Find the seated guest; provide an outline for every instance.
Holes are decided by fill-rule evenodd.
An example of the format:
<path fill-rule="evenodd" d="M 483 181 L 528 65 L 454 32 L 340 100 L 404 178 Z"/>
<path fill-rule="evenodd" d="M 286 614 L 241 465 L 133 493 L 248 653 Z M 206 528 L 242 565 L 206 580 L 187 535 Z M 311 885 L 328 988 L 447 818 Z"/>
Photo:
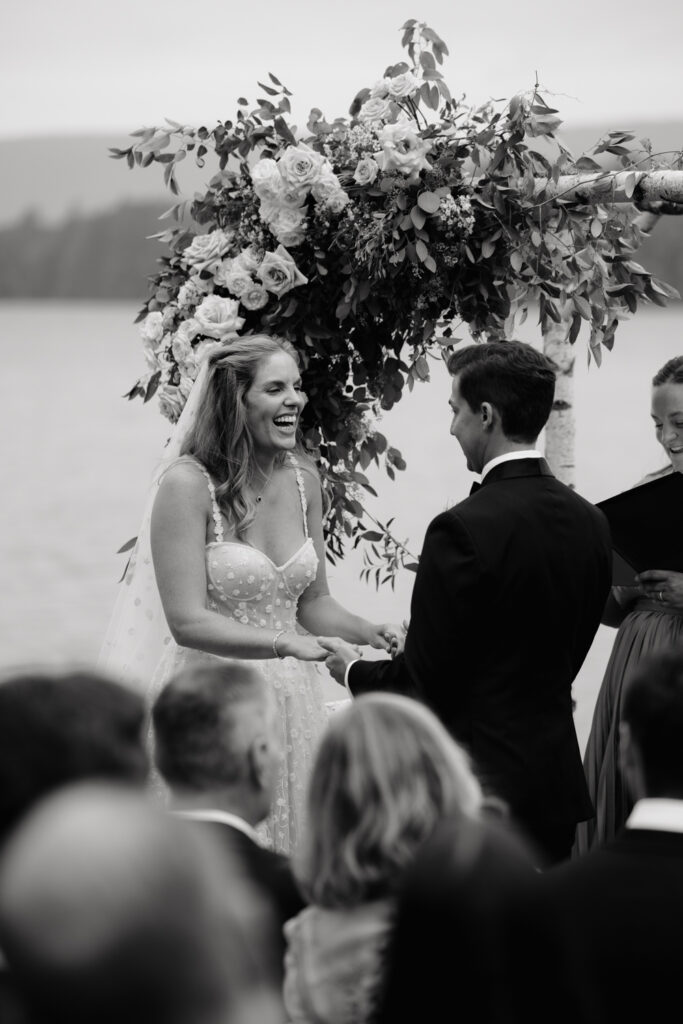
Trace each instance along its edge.
<path fill-rule="evenodd" d="M 0 844 L 38 799 L 67 783 L 97 779 L 144 785 L 148 767 L 144 744 L 144 703 L 132 690 L 91 672 L 55 672 L 41 671 L 9 677 L 0 682 Z"/>
<path fill-rule="evenodd" d="M 0 866 L 0 941 L 34 1022 L 42 1024 L 194 1024 L 279 1024 L 278 1001 L 262 960 L 264 909 L 244 878 L 239 886 L 231 885 L 226 856 L 206 836 L 192 833 L 128 788 L 96 784 L 67 787 L 43 801 L 23 819 L 7 843 Z"/>
<path fill-rule="evenodd" d="M 389 934 L 396 893 L 404 873 L 443 815 L 478 816 L 482 793 L 465 754 L 430 710 L 409 698 L 386 694 L 364 695 L 334 715 L 321 741 L 308 790 L 308 825 L 294 866 L 310 905 L 285 926 L 288 948 L 285 960 L 284 1002 L 291 1024 L 363 1024 L 372 1018 L 383 968 L 383 952 Z"/>
<path fill-rule="evenodd" d="M 539 913 L 555 945 L 543 943 L 548 955 L 548 973 L 561 961 L 565 973 L 558 979 L 549 974 L 552 989 L 560 990 L 558 998 L 572 1024 L 591 1022 L 657 1021 L 669 1019 L 680 997 L 680 970 L 679 923 L 683 912 L 683 652 L 680 645 L 643 661 L 625 686 L 620 727 L 620 763 L 635 803 L 624 827 L 611 841 L 544 875 L 539 891 Z"/>
<path fill-rule="evenodd" d="M 529 1002 L 525 992 L 535 971 L 519 908 L 525 906 L 524 894 L 539 876 L 534 867 L 535 852 L 500 819 L 473 821 L 460 816 L 443 820 L 407 872 L 398 898 L 396 917 L 386 955 L 386 968 L 375 1024 L 399 1024 L 442 1020 L 444 1007 L 451 1006 L 454 1017 L 491 1024 L 512 1024 L 528 1020 Z"/>
<path fill-rule="evenodd" d="M 297 914 L 305 905 L 285 857 L 261 846 L 254 828 L 270 814 L 282 752 L 278 738 L 276 705 L 271 691 L 258 669 L 247 662 L 218 661 L 187 669 L 168 682 L 156 700 L 152 712 L 156 767 L 171 791 L 174 812 L 201 825 L 203 829 L 212 831 L 229 852 L 240 857 L 253 880 L 267 892 L 273 907 L 281 943 L 278 960 L 281 967 L 284 945 L 281 928 L 285 921 Z"/>

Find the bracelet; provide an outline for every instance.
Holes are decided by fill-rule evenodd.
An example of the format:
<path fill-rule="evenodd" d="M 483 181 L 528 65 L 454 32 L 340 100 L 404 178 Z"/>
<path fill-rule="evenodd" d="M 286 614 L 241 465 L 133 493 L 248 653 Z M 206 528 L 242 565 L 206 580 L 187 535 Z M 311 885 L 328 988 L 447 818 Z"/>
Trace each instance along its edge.
<path fill-rule="evenodd" d="M 275 657 L 280 658 L 284 657 L 279 652 L 277 648 L 277 642 L 281 636 L 288 632 L 284 629 L 280 629 L 275 635 L 272 642 L 272 647 Z"/>

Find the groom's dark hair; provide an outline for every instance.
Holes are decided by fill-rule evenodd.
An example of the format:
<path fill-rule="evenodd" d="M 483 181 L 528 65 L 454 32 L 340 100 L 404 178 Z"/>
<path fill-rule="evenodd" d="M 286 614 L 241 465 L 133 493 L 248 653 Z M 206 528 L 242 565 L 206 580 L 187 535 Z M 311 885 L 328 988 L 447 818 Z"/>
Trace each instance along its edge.
<path fill-rule="evenodd" d="M 534 442 L 545 425 L 550 414 L 554 398 L 556 374 L 554 366 L 549 359 L 529 345 L 516 341 L 477 343 L 456 351 L 449 359 L 447 364 L 450 375 L 459 376 L 459 392 L 473 411 L 479 410 L 483 402 L 489 402 L 500 413 L 503 432 L 509 440 L 526 443 Z"/>

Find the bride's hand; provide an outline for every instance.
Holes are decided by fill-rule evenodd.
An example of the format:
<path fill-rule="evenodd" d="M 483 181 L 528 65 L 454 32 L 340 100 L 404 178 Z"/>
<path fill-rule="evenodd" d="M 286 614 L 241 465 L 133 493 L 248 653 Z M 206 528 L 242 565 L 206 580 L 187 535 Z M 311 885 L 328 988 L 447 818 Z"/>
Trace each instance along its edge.
<path fill-rule="evenodd" d="M 394 657 L 403 651 L 405 643 L 405 629 L 400 625 L 389 623 L 385 623 L 373 627 L 373 631 L 370 635 L 368 642 L 372 647 L 385 651 Z"/>
<path fill-rule="evenodd" d="M 280 657 L 293 657 L 303 661 L 323 661 L 330 652 L 320 644 L 315 636 L 308 634 L 299 634 L 295 632 L 288 632 L 281 635 L 277 640 L 277 650 Z"/>

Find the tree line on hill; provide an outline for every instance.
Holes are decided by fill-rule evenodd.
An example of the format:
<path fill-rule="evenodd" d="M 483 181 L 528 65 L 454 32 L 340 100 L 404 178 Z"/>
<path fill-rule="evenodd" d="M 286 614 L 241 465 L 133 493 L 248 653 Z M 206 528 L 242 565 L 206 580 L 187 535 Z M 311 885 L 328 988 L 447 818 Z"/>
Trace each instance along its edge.
<path fill-rule="evenodd" d="M 0 229 L 0 299 L 138 300 L 142 302 L 146 296 L 145 279 L 155 272 L 156 259 L 166 251 L 161 244 L 147 237 L 164 229 L 168 222 L 158 222 L 166 204 L 156 203 L 126 203 L 105 212 L 86 215 L 73 214 L 59 225 L 47 225 L 34 214 L 29 213 L 12 225 Z M 674 286 L 683 294 L 683 218 L 663 216 L 635 258 L 657 277 Z"/>

